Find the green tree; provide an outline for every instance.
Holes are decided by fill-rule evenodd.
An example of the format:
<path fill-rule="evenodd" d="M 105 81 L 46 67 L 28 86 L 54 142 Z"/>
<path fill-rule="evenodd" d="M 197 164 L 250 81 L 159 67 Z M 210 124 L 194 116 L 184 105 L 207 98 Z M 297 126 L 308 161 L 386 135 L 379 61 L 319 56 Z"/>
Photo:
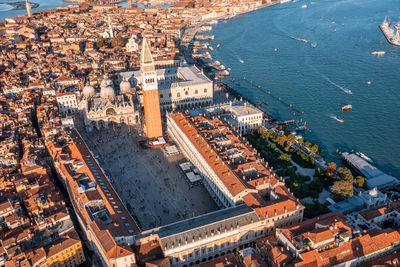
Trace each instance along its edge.
<path fill-rule="evenodd" d="M 105 38 L 100 38 L 96 43 L 97 47 L 100 48 L 101 48 L 108 45 L 109 40 Z"/>
<path fill-rule="evenodd" d="M 187 2 L 189 3 L 185 6 L 188 8 L 194 8 L 195 7 L 195 3 L 193 1 L 189 1 L 191 2 Z"/>
<path fill-rule="evenodd" d="M 285 161 L 289 162 L 291 159 L 289 155 L 285 153 L 285 154 L 280 155 L 279 159 L 283 161 Z"/>
<path fill-rule="evenodd" d="M 327 164 L 326 175 L 327 176 L 333 178 L 335 178 L 336 174 L 336 172 L 337 166 L 335 162 L 331 162 Z"/>
<path fill-rule="evenodd" d="M 353 183 L 345 180 L 341 180 L 339 181 L 335 181 L 331 188 L 331 192 L 334 194 L 336 194 L 344 197 L 348 196 L 352 197 L 353 195 Z"/>
<path fill-rule="evenodd" d="M 280 147 L 284 147 L 285 143 L 287 139 L 288 138 L 284 135 L 280 135 L 280 137 L 279 135 L 277 139 L 277 143 Z"/>
<path fill-rule="evenodd" d="M 322 150 L 318 145 L 314 144 L 310 149 L 315 153 L 320 154 L 321 151 L 322 153 Z"/>
<path fill-rule="evenodd" d="M 355 182 L 357 185 L 357 186 L 361 188 L 366 186 L 366 178 L 362 176 L 357 176 L 355 180 Z"/>
<path fill-rule="evenodd" d="M 290 147 L 291 146 L 295 143 L 296 139 L 296 136 L 294 134 L 289 134 L 291 135 L 288 135 L 287 139 L 287 143 Z"/>
<path fill-rule="evenodd" d="M 124 47 L 126 45 L 127 41 L 125 38 L 119 37 L 114 37 L 111 41 L 111 47 Z"/>
<path fill-rule="evenodd" d="M 344 167 L 339 167 L 341 168 L 338 168 L 337 172 L 340 178 L 341 177 L 343 180 L 353 183 L 353 180 L 354 178 L 351 172 L 348 168 Z"/>

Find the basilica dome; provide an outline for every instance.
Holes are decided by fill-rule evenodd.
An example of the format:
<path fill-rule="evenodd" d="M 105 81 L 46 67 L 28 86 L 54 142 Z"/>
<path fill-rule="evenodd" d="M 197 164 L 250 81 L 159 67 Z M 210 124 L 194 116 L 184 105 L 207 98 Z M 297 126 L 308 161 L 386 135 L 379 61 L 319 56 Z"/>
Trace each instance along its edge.
<path fill-rule="evenodd" d="M 121 83 L 120 84 L 120 89 L 121 93 L 126 93 L 131 92 L 131 85 L 127 78 L 124 77 Z"/>
<path fill-rule="evenodd" d="M 110 86 L 106 86 L 108 87 L 101 87 L 100 96 L 103 99 L 113 99 L 115 98 L 115 94 L 114 89 Z"/>
<path fill-rule="evenodd" d="M 87 84 L 83 89 L 83 93 L 84 97 L 88 98 L 89 97 L 93 97 L 95 94 L 95 90 L 91 85 Z"/>
<path fill-rule="evenodd" d="M 112 82 L 105 74 L 104 77 L 102 81 L 101 82 L 100 87 L 103 88 L 107 87 L 108 86 L 112 86 Z"/>

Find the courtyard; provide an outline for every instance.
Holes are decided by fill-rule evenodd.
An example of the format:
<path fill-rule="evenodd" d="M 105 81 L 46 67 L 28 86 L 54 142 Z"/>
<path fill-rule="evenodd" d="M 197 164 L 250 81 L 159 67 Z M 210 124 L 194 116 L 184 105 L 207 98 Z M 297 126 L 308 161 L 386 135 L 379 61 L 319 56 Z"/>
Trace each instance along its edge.
<path fill-rule="evenodd" d="M 138 222 L 141 229 L 145 230 L 164 225 L 217 210 L 217 206 L 202 184 L 198 185 L 189 185 L 178 165 L 186 160 L 182 153 L 171 156 L 166 156 L 162 148 L 142 149 L 137 141 L 144 139 L 139 131 L 131 126 L 124 126 L 106 129 L 96 130 L 90 133 L 83 130 L 79 130 L 82 136 L 109 178 L 115 189 L 134 219 Z"/>

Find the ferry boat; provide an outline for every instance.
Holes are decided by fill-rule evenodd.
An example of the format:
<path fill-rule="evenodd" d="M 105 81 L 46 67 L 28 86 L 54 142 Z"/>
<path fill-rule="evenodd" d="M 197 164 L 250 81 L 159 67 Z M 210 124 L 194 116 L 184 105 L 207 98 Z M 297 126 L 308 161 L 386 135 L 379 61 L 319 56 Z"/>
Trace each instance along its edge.
<path fill-rule="evenodd" d="M 400 24 L 398 23 L 397 22 L 394 26 L 395 29 L 392 29 L 391 24 L 386 18 L 384 20 L 379 26 L 384 35 L 389 43 L 393 45 L 400 46 Z"/>
<path fill-rule="evenodd" d="M 384 56 L 386 52 L 384 51 L 375 51 L 371 53 L 373 56 Z"/>
<path fill-rule="evenodd" d="M 373 163 L 372 159 L 368 157 L 364 154 L 361 152 L 356 152 L 355 154 L 365 160 L 369 163 L 371 164 Z"/>
<path fill-rule="evenodd" d="M 342 111 L 348 111 L 352 109 L 352 105 L 348 104 L 350 105 L 346 105 L 342 107 Z"/>

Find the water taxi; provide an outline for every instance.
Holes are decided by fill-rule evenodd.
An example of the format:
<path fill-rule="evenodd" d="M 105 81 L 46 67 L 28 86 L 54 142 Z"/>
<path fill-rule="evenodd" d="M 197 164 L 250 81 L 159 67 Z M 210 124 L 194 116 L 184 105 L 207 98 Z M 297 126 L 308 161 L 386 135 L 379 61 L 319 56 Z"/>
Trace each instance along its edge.
<path fill-rule="evenodd" d="M 344 120 L 339 118 L 335 116 L 334 119 L 339 122 L 342 123 L 344 122 Z"/>
<path fill-rule="evenodd" d="M 384 51 L 375 51 L 371 53 L 373 56 L 384 56 L 386 52 Z"/>
<path fill-rule="evenodd" d="M 342 111 L 348 111 L 352 109 L 352 105 L 348 104 L 350 105 L 346 105 L 342 107 Z"/>

